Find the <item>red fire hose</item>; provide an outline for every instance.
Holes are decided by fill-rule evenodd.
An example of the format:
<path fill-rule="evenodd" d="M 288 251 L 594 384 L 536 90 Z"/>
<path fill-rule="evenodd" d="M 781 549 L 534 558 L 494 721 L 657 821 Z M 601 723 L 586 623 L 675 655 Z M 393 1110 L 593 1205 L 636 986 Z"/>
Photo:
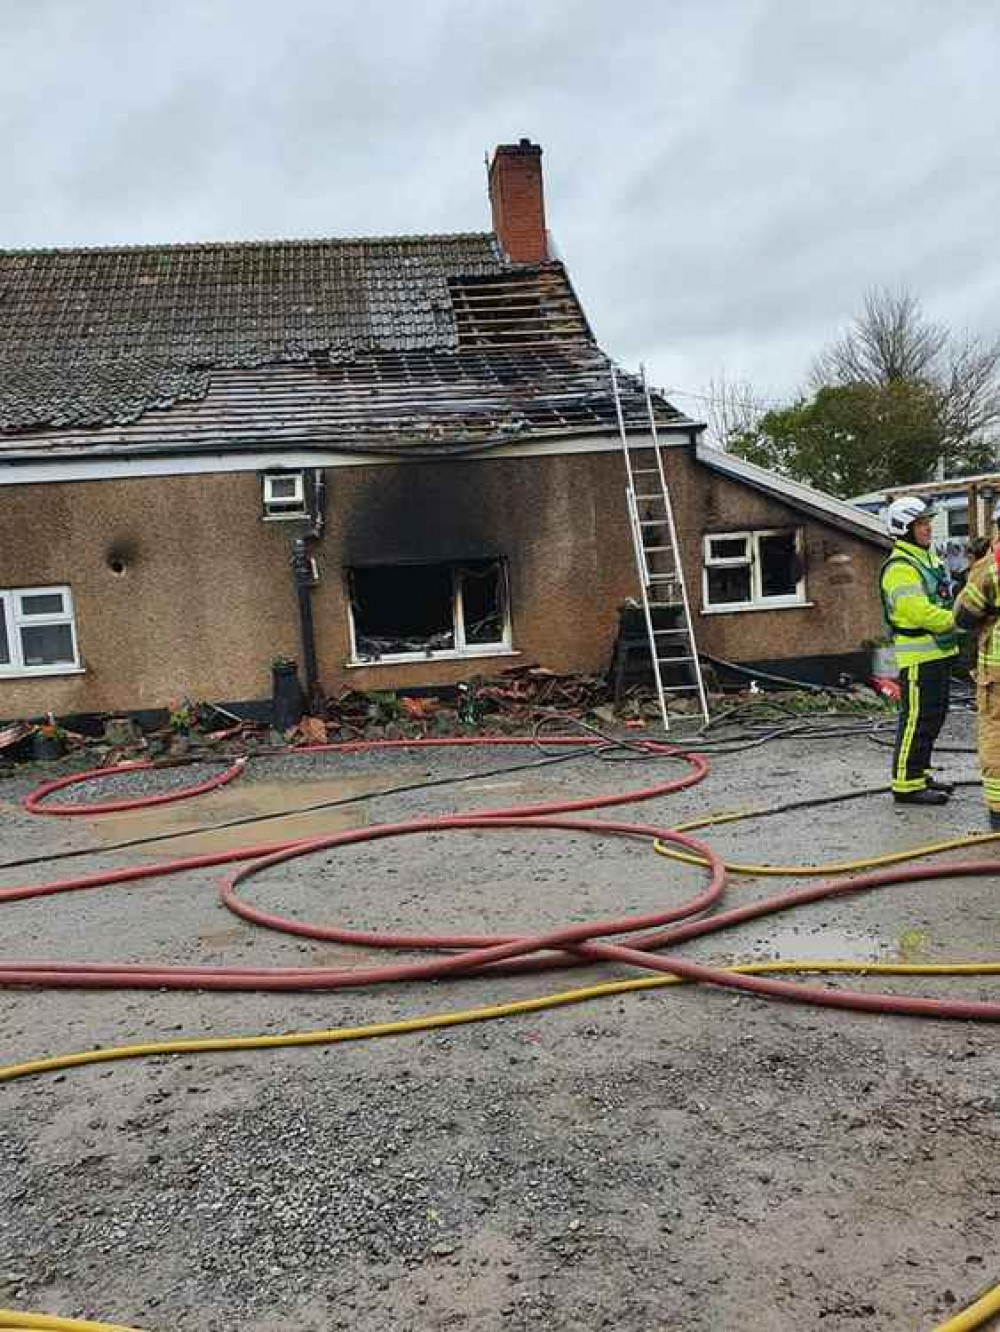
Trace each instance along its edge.
<path fill-rule="evenodd" d="M 709 768 L 704 758 L 643 741 L 649 753 L 681 759 L 691 768 L 684 776 L 641 790 L 615 795 L 376 826 L 323 837 L 228 852 L 0 891 L 0 902 L 105 885 L 241 860 L 252 861 L 221 884 L 221 898 L 228 908 L 254 924 L 319 939 L 378 947 L 438 950 L 449 955 L 431 960 L 361 968 L 246 968 L 107 963 L 11 962 L 0 965 L 0 986 L 246 990 L 321 990 L 503 970 L 535 970 L 599 960 L 613 961 L 774 998 L 870 1012 L 1000 1022 L 1000 1003 L 932 999 L 838 990 L 734 973 L 655 950 L 808 902 L 902 882 L 997 873 L 996 861 L 967 861 L 939 867 L 913 867 L 831 880 L 700 920 L 691 919 L 719 902 L 724 888 L 724 865 L 716 852 L 688 835 L 647 825 L 558 817 L 572 812 L 648 800 L 700 781 Z M 707 861 L 709 884 L 682 904 L 656 913 L 580 924 L 536 936 L 388 935 L 290 920 L 244 904 L 235 894 L 238 884 L 268 867 L 318 850 L 426 832 L 502 828 L 554 829 L 666 841 L 695 852 Z M 311 747 L 306 752 L 487 744 L 527 745 L 534 742 L 517 736 L 500 739 L 359 742 Z M 188 797 L 192 789 L 115 804 L 115 808 L 134 808 Z M 35 791 L 25 804 L 35 811 L 40 799 L 75 780 L 65 779 Z M 75 781 L 87 781 L 124 770 L 120 767 L 76 775 Z M 560 737 L 554 744 L 593 746 L 590 738 Z M 74 811 L 93 813 L 113 806 L 74 806 Z M 632 935 L 622 943 L 603 942 L 607 936 Z M 238 774 L 227 768 L 226 781 Z"/>
<path fill-rule="evenodd" d="M 49 795 L 72 786 L 116 775 L 166 767 L 151 760 L 124 763 L 103 769 L 92 769 L 43 783 L 23 799 L 24 808 L 32 813 L 42 813 L 57 816 L 86 816 L 140 809 L 174 802 L 203 794 L 228 784 L 242 773 L 247 763 L 246 757 L 240 757 L 216 776 L 186 787 L 157 795 L 149 795 L 137 798 L 86 804 L 82 803 L 48 805 L 42 804 Z"/>

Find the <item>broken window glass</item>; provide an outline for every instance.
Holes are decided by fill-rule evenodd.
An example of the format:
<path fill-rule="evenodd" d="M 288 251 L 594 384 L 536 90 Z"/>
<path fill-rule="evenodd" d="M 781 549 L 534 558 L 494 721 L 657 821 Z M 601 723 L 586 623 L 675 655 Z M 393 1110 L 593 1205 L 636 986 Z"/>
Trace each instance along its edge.
<path fill-rule="evenodd" d="M 468 645 L 503 643 L 505 635 L 505 618 L 503 600 L 502 567 L 499 561 L 480 561 L 462 566 L 457 573 L 462 606 L 465 640 Z"/>
<path fill-rule="evenodd" d="M 422 655 L 508 645 L 508 605 L 506 572 L 503 560 L 489 559 L 450 563 L 386 566 L 352 569 L 349 574 L 356 654 L 359 659 L 377 659 L 385 656 Z"/>
<path fill-rule="evenodd" d="M 705 607 L 730 608 L 756 606 L 766 607 L 770 603 L 778 601 L 785 603 L 804 600 L 804 567 L 800 551 L 800 533 L 795 529 L 709 535 L 705 536 Z"/>
<path fill-rule="evenodd" d="M 357 652 L 360 657 L 378 657 L 384 655 L 430 652 L 454 649 L 454 614 L 451 570 L 449 565 L 405 565 L 357 569 L 352 572 L 352 604 Z"/>
<path fill-rule="evenodd" d="M 796 546 L 796 533 L 790 530 L 760 535 L 758 541 L 761 593 L 762 598 L 783 597 L 795 597 L 801 571 Z"/>

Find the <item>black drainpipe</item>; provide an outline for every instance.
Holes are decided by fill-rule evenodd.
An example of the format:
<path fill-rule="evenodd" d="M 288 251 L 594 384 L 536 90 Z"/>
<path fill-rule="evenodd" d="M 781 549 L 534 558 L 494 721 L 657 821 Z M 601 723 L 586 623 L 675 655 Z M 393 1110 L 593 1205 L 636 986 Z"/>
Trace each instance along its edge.
<path fill-rule="evenodd" d="M 314 581 L 313 564 L 304 538 L 298 538 L 293 541 L 292 556 L 292 568 L 297 593 L 302 651 L 306 680 L 306 691 L 310 715 L 321 715 L 325 705 L 323 693 L 319 683 L 311 591 Z"/>
<path fill-rule="evenodd" d="M 325 697 L 319 681 L 315 632 L 311 591 L 317 580 L 314 562 L 309 552 L 307 542 L 316 542 L 322 537 L 325 521 L 326 481 L 324 468 L 313 468 L 310 503 L 310 525 L 305 535 L 294 540 L 292 544 L 291 566 L 297 594 L 303 664 L 305 669 L 307 705 L 311 715 L 321 716 L 325 710 Z"/>

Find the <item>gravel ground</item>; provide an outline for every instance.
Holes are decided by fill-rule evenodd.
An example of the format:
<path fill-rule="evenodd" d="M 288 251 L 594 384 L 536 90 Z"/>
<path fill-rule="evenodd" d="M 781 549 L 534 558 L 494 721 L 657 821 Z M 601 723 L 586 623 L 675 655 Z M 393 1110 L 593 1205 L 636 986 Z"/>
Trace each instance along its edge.
<path fill-rule="evenodd" d="M 346 1046 L 136 1061 L 0 1085 L 0 1303 L 169 1330 L 536 1328 L 708 1332 L 930 1328 L 1000 1276 L 1000 1044 L 996 1028 L 847 1015 L 689 988 L 635 994 L 494 1023 Z M 303 918 L 409 930 L 523 931 L 682 900 L 701 882 L 698 870 L 667 862 L 633 839 L 497 829 L 424 836 L 351 848 L 274 868 L 246 886 L 250 900 Z M 289 1030 L 383 1020 L 556 990 L 581 977 L 476 980 L 324 995 L 0 992 L 3 1061 L 140 1039 Z M 3 957 L 352 965 L 370 954 L 253 930 L 218 905 L 214 872 L 3 906 Z M 229 789 L 162 810 L 162 827 L 204 826 L 286 784 L 303 804 L 338 781 L 361 802 L 339 812 L 331 827 L 621 790 L 656 780 L 661 767 L 586 761 L 376 800 L 370 788 L 491 769 L 520 755 L 451 752 L 262 759 Z M 1000 881 L 986 878 L 900 886 L 699 941 L 688 951 L 706 957 L 994 958 L 1000 955 Z M 944 812 L 898 809 L 883 797 L 718 829 L 711 838 L 723 853 L 748 860 L 827 861 L 982 829 L 979 796 L 964 789 Z M 605 817 L 672 825 L 707 812 L 847 790 L 885 780 L 887 752 L 857 737 L 811 751 L 789 741 L 718 759 L 701 786 Z M 16 806 L 39 772 L 0 780 L 1 860 L 93 845 L 93 858 L 0 874 L 0 886 L 185 851 L 184 842 L 142 852 L 108 852 L 98 820 L 28 818 Z M 997 979 L 867 981 L 849 983 L 904 993 L 956 993 L 1000 999 Z M 218 770 L 201 767 L 117 779 L 118 795 L 147 793 Z M 737 879 L 727 901 L 769 895 L 788 881 Z M 294 818 L 260 825 L 261 841 L 295 835 Z M 947 736 L 968 745 L 970 716 L 955 714 Z M 954 775 L 973 776 L 971 757 L 945 757 Z"/>

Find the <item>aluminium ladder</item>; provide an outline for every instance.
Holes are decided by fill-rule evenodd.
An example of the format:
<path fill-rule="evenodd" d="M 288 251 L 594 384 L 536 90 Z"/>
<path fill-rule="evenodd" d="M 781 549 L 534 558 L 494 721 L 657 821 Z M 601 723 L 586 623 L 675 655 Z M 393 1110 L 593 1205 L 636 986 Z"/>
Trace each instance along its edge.
<path fill-rule="evenodd" d="M 639 368 L 649 427 L 638 438 L 630 439 L 625 426 L 617 370 L 611 366 L 612 385 L 620 438 L 627 471 L 626 501 L 654 679 L 664 731 L 669 731 L 667 694 L 695 694 L 705 723 L 709 721 L 708 702 L 695 638 L 671 502 L 658 441 L 654 409 L 644 370 Z"/>

